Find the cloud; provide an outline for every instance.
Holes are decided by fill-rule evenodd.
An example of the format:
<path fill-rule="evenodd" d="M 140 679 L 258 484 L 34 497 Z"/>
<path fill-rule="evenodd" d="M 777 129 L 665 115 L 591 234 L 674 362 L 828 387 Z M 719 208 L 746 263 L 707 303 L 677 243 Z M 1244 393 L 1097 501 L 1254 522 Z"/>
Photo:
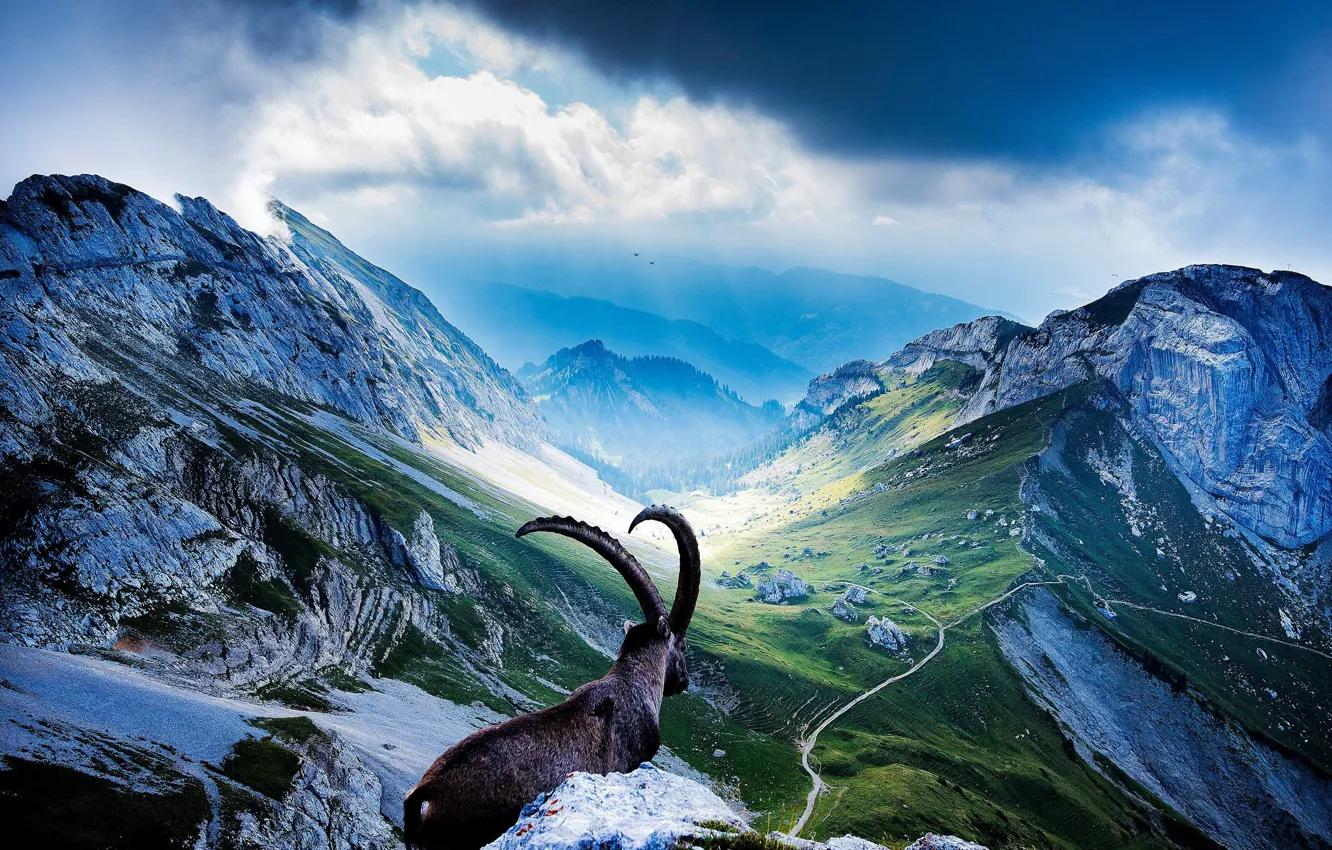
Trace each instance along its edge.
<path fill-rule="evenodd" d="M 1232 101 L 1183 105 L 1167 97 L 1110 121 L 1107 111 L 1077 126 L 1092 139 L 1059 159 L 1033 157 L 981 134 L 976 145 L 912 145 L 945 127 L 921 111 L 870 101 L 890 83 L 918 93 L 925 83 L 908 74 L 870 80 L 845 64 L 854 53 L 813 21 L 786 71 L 845 89 L 828 95 L 828 114 L 799 95 L 749 95 L 725 67 L 710 86 L 694 80 L 711 61 L 768 62 L 764 18 L 746 35 L 700 11 L 686 43 L 713 58 L 681 69 L 669 62 L 628 65 L 535 18 L 514 29 L 465 8 L 436 4 L 287 2 L 268 19 L 256 3 L 56 0 L 0 8 L 0 30 L 19 34 L 0 58 L 0 106 L 10 132 L 0 150 L 0 176 L 13 182 L 35 172 L 99 172 L 165 197 L 174 191 L 206 195 L 250 225 L 267 223 L 266 193 L 274 192 L 380 263 L 420 282 L 486 275 L 500 256 L 618 256 L 626 246 L 767 268 L 807 265 L 881 275 L 1038 319 L 1052 308 L 1073 306 L 1127 277 L 1206 260 L 1295 268 L 1332 281 L 1330 162 L 1325 134 L 1239 120 Z M 959 65 L 984 99 L 1012 69 Z M 1025 122 L 1042 101 L 1038 91 L 1032 105 L 997 96 L 1005 121 Z M 1327 90 L 1306 81 L 1280 102 L 1289 112 L 1309 97 L 1326 106 Z M 979 115 L 963 102 L 941 107 L 969 134 Z M 1326 76 L 1332 64 L 1308 59 L 1301 73 Z M 819 140 L 822 133 L 861 136 L 838 145 Z M 669 41 L 679 19 L 652 36 Z M 1027 42 L 1008 44 L 1011 62 Z M 302 30 L 284 42 L 283 25 Z M 1100 110 L 1094 85 L 1086 103 Z"/>
<path fill-rule="evenodd" d="M 1275 0 L 1260 4 L 1231 0 L 1132 0 L 1090 3 L 1045 0 L 1000 4 L 987 0 L 957 0 L 948 3 L 860 0 L 831 4 L 680 0 L 670 3 L 625 3 L 614 0 L 473 0 L 475 7 L 510 31 L 569 47 L 619 80 L 669 79 L 694 101 L 744 103 L 795 128 L 804 144 L 818 150 L 873 155 L 980 157 L 1037 162 L 1066 161 L 1096 142 L 1101 132 L 1150 108 L 1211 109 L 1250 125 L 1255 133 L 1271 139 L 1326 124 L 1326 97 L 1327 68 L 1332 51 L 1332 6 L 1321 0 Z"/>
<path fill-rule="evenodd" d="M 751 112 L 696 104 L 683 97 L 638 96 L 601 108 L 579 101 L 555 105 L 509 76 L 532 68 L 548 72 L 574 69 L 575 60 L 508 36 L 451 8 L 412 9 L 394 24 L 357 36 L 335 64 L 313 66 L 275 88 L 258 105 L 243 150 L 243 167 L 236 192 L 237 210 L 248 224 L 260 224 L 266 194 L 287 189 L 301 195 L 367 191 L 443 193 L 472 196 L 475 215 L 509 224 L 652 220 L 685 215 L 733 220 L 796 219 L 809 216 L 838 189 L 826 181 L 836 165 L 816 162 L 796 146 L 784 126 Z M 476 68 L 467 74 L 433 73 L 426 68 L 438 51 L 446 51 Z"/>

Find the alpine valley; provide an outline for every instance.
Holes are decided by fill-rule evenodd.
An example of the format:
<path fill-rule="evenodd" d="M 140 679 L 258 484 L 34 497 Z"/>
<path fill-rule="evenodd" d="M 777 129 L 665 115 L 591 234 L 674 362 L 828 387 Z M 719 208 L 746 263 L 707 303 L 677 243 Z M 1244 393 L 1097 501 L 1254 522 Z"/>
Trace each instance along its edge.
<path fill-rule="evenodd" d="M 742 398 L 677 349 L 616 351 L 595 340 L 563 348 L 514 377 L 448 321 L 422 293 L 355 254 L 295 210 L 273 201 L 282 236 L 256 236 L 200 197 L 167 203 L 96 176 L 35 176 L 0 203 L 0 814 L 35 847 L 401 847 L 402 797 L 439 753 L 478 727 L 557 701 L 606 670 L 637 604 L 620 577 L 590 552 L 560 539 L 512 536 L 536 514 L 572 514 L 618 534 L 669 597 L 675 584 L 676 546 L 663 530 L 624 534 L 642 499 L 675 504 L 702 534 L 704 585 L 690 631 L 691 690 L 662 704 L 660 770 L 637 770 L 679 809 L 711 812 L 706 836 L 653 846 L 796 847 L 849 834 L 895 849 L 935 832 L 994 848 L 1332 847 L 1332 296 L 1332 290 L 1295 272 L 1199 265 L 1126 282 L 1096 301 L 1031 328 L 995 315 L 930 332 L 878 363 L 857 359 L 813 380 L 793 408 Z M 744 347 L 747 387 L 778 386 L 875 329 L 769 328 L 766 360 Z M 595 802 L 626 799 L 619 778 L 600 789 L 572 777 L 569 790 Z M 691 334 L 724 362 L 736 332 Z M 966 845 L 928 837 L 915 847 Z M 770 360 L 781 375 L 751 374 Z"/>

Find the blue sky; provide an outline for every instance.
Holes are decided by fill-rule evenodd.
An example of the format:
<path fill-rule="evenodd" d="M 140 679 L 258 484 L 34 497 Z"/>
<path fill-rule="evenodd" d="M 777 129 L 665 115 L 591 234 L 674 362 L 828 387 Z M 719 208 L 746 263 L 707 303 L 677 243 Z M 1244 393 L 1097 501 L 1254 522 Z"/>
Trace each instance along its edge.
<path fill-rule="evenodd" d="M 265 228 L 265 193 L 279 195 L 371 258 L 427 289 L 533 264 L 598 264 L 631 251 L 769 268 L 810 265 L 885 277 L 1039 320 L 1048 310 L 1080 304 L 1125 278 L 1199 261 L 1293 268 L 1332 282 L 1332 4 L 1307 2 L 925 3 L 624 3 L 489 0 L 465 4 L 216 0 L 181 5 L 158 0 L 59 0 L 38 4 L 0 2 L 0 114 L 6 116 L 0 182 L 8 185 L 34 172 L 98 172 L 167 199 L 174 191 L 207 196 L 251 227 Z"/>

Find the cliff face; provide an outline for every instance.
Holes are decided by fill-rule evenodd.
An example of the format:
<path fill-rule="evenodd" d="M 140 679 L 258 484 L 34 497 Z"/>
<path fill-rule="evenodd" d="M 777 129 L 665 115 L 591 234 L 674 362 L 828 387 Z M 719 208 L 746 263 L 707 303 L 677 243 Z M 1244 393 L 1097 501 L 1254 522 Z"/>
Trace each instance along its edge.
<path fill-rule="evenodd" d="M 540 434 L 539 420 L 514 379 L 441 317 L 424 295 L 351 253 L 331 236 L 279 203 L 274 208 L 292 230 L 290 243 L 246 231 L 203 199 L 177 196 L 178 211 L 128 187 L 88 175 L 33 177 L 17 185 L 0 213 L 0 276 L 5 314 L 2 403 L 23 430 L 41 427 L 57 414 L 49 389 L 62 381 L 103 381 L 112 376 L 115 356 L 180 358 L 208 369 L 219 382 L 263 387 L 413 437 L 422 428 L 440 428 L 465 445 L 484 435 L 517 443 Z M 23 437 L 6 427 L 0 452 L 20 455 Z"/>
<path fill-rule="evenodd" d="M 1128 400 L 1132 424 L 1159 447 L 1175 474 L 1195 485 L 1246 528 L 1285 548 L 1308 545 L 1332 531 L 1332 352 L 1332 290 L 1299 274 L 1214 265 L 1194 266 L 1125 283 L 1091 305 L 1048 318 L 1038 329 L 1016 333 L 1003 345 L 998 318 L 988 318 L 917 340 L 889 362 L 898 368 L 921 370 L 939 359 L 959 359 L 986 369 L 982 384 L 957 419 L 958 425 L 1089 379 L 1102 378 L 1114 385 Z"/>
<path fill-rule="evenodd" d="M 1206 835 L 1228 848 L 1265 848 L 1275 846 L 1313 846 L 1318 841 L 1332 841 L 1332 784 L 1309 768 L 1250 738 L 1243 730 L 1204 711 L 1194 700 L 1152 677 L 1098 633 L 1069 619 L 1053 596 L 1043 589 L 1014 603 L 1008 616 L 997 621 L 996 632 L 1004 654 L 1028 683 L 1029 692 L 1057 718 L 1088 763 L 1103 771 L 1099 759 L 1107 759 L 1141 786 L 1202 829 Z"/>
<path fill-rule="evenodd" d="M 333 664 L 366 669 L 411 628 L 450 644 L 447 622 L 424 591 L 480 596 L 487 592 L 449 544 L 440 544 L 432 517 L 419 508 L 395 517 L 347 490 L 360 481 L 337 453 L 380 465 L 393 459 L 328 432 L 359 424 L 386 440 L 410 440 L 428 429 L 468 446 L 485 437 L 527 446 L 544 434 L 539 417 L 514 379 L 441 317 L 422 294 L 358 257 L 293 211 L 274 205 L 291 230 L 290 240 L 260 239 L 201 199 L 178 198 L 179 212 L 125 186 L 87 176 L 29 178 L 0 207 L 0 491 L 0 638 L 34 647 L 111 646 L 125 638 L 194 629 L 169 675 L 235 691 L 253 689 Z M 496 685 L 478 645 L 472 678 Z M 470 501 L 425 478 L 432 490 L 475 514 Z"/>

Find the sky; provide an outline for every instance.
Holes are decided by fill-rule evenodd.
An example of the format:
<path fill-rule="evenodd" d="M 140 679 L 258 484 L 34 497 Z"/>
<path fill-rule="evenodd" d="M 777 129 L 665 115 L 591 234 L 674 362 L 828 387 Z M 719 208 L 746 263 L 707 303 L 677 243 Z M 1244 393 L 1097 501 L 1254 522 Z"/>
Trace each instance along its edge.
<path fill-rule="evenodd" d="M 1085 303 L 1124 279 L 1202 261 L 1294 269 L 1332 283 L 1332 3 L 1295 0 L 1264 2 L 902 2 L 784 3 L 465 0 L 458 3 L 318 0 L 51 0 L 38 4 L 0 0 L 0 194 L 31 173 L 99 173 L 167 200 L 176 192 L 206 196 L 253 230 L 274 231 L 265 200 L 274 194 L 329 229 L 351 247 L 424 289 L 499 275 L 516 284 L 523 267 L 569 267 L 575 292 L 578 266 L 641 254 L 773 269 L 802 265 L 885 277 L 1037 321 L 1049 311 Z"/>

